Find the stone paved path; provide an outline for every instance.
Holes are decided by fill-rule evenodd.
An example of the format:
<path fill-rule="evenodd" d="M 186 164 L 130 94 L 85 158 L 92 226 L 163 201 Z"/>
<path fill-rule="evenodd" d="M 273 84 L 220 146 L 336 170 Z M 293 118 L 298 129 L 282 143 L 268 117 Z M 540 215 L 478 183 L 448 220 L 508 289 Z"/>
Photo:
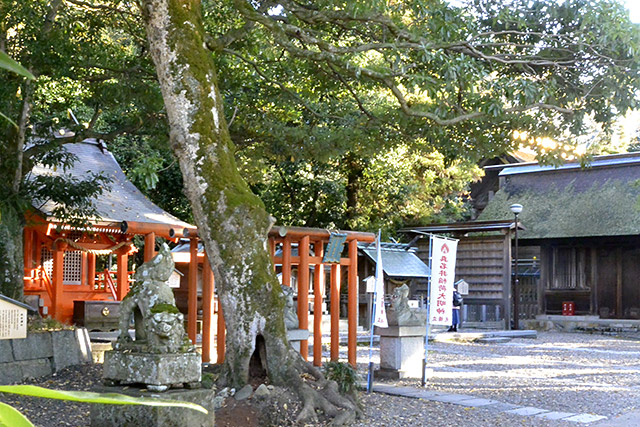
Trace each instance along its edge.
<path fill-rule="evenodd" d="M 480 398 L 470 395 L 441 393 L 414 387 L 398 386 L 380 383 L 374 383 L 373 390 L 375 392 L 411 398 L 448 403 L 465 407 L 481 407 L 485 409 L 525 416 L 533 416 L 549 420 L 559 420 L 568 421 L 585 424 L 607 419 L 607 416 L 582 413 L 583 414 L 551 411 L 546 409 L 533 407 L 520 406 L 489 399 Z"/>

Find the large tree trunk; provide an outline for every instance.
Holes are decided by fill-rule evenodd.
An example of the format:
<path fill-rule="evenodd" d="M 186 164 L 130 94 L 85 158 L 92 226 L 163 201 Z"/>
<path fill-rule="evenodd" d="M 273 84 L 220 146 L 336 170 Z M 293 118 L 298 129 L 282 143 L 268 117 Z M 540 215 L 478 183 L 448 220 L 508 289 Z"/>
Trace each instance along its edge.
<path fill-rule="evenodd" d="M 24 273 L 23 254 L 23 217 L 22 212 L 16 212 L 14 206 L 0 203 L 0 293 L 11 298 L 18 300 L 22 300 L 24 287 L 23 280 Z"/>
<path fill-rule="evenodd" d="M 229 136 L 217 83 L 212 55 L 204 46 L 204 31 L 199 0 L 144 0 L 143 11 L 149 44 L 163 95 L 170 127 L 170 141 L 183 173 L 185 191 L 192 206 L 194 217 L 216 278 L 216 286 L 226 321 L 227 335 L 224 374 L 228 384 L 238 387 L 248 382 L 250 359 L 255 349 L 257 337 L 262 335 L 265 344 L 267 373 L 273 384 L 295 386 L 306 402 L 300 418 L 315 418 L 314 408 L 319 407 L 329 413 L 337 414 L 336 406 L 350 407 L 339 401 L 334 385 L 326 382 L 320 372 L 305 362 L 288 344 L 284 322 L 284 299 L 267 250 L 267 235 L 272 222 L 261 201 L 251 191 L 240 175 L 234 157 L 234 148 Z M 327 392 L 322 398 L 300 378 L 302 372 L 310 372 Z M 327 399 L 337 402 L 333 406 Z"/>

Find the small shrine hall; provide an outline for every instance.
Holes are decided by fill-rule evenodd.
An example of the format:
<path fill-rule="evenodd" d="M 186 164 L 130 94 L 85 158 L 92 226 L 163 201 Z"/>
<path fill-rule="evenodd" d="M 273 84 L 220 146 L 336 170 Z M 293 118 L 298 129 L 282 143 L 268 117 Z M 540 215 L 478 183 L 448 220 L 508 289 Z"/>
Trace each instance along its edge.
<path fill-rule="evenodd" d="M 117 314 L 117 302 L 122 300 L 131 287 L 133 272 L 129 268 L 131 255 L 139 251 L 133 241 L 144 241 L 144 262 L 155 256 L 156 238 L 163 238 L 174 243 L 183 238 L 187 250 L 174 252 L 174 259 L 185 273 L 173 286 L 176 297 L 182 292 L 186 300 L 187 333 L 195 344 L 200 333 L 203 362 L 224 361 L 225 324 L 223 314 L 218 308 L 213 274 L 200 247 L 197 227 L 178 219 L 152 203 L 128 180 L 112 154 L 101 141 L 88 139 L 81 142 L 63 145 L 66 150 L 78 158 L 74 165 L 65 171 L 35 166 L 32 175 L 68 173 L 80 180 L 89 173 L 101 173 L 111 178 L 111 183 L 94 202 L 98 216 L 81 227 L 63 223 L 53 216 L 55 205 L 49 201 L 36 205 L 28 216 L 24 234 L 24 299 L 40 308 L 41 313 L 65 323 L 73 323 L 80 305 L 100 301 L 111 304 L 102 308 L 100 314 L 106 317 Z M 292 267 L 297 275 L 297 303 L 300 328 L 313 331 L 313 364 L 321 365 L 322 334 L 331 336 L 330 360 L 338 360 L 339 340 L 339 323 L 341 284 L 347 286 L 348 362 L 355 366 L 356 359 L 358 296 L 358 242 L 374 242 L 375 234 L 344 231 L 334 233 L 320 229 L 274 227 L 269 234 L 269 249 L 285 285 L 290 285 Z M 322 314 L 322 305 L 327 297 L 330 301 L 330 331 L 322 331 L 322 316 L 313 316 L 313 325 L 309 325 L 310 311 Z M 308 343 L 305 339 L 301 344 L 301 356 L 308 359 Z M 344 247 L 334 247 L 336 234 Z M 325 257 L 325 250 L 334 252 L 332 260 Z M 314 271 L 328 271 L 328 274 L 313 274 Z"/>

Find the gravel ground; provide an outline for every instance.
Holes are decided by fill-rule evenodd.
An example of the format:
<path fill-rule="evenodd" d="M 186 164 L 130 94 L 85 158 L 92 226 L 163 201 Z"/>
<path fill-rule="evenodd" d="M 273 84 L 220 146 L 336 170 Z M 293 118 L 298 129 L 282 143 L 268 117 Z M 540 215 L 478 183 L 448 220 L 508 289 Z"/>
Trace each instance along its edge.
<path fill-rule="evenodd" d="M 637 339 L 575 333 L 540 332 L 537 339 L 514 339 L 507 343 L 478 344 L 474 343 L 430 343 L 428 365 L 434 372 L 427 385 L 427 390 L 468 395 L 521 406 L 535 407 L 551 411 L 594 414 L 612 418 L 638 409 L 640 402 L 640 343 Z M 548 426 L 577 425 L 566 421 L 549 421 L 534 417 L 517 416 L 480 408 L 471 408 L 443 403 L 373 394 L 365 397 L 364 403 L 371 418 L 358 425 L 376 425 L 413 426 L 420 420 L 429 420 L 428 425 L 488 426 L 503 425 Z M 419 380 L 402 380 L 393 384 L 420 387 Z M 366 365 L 359 360 L 359 367 L 364 371 Z"/>
<path fill-rule="evenodd" d="M 503 403 L 535 407 L 552 411 L 594 414 L 612 418 L 640 408 L 640 339 L 572 333 L 540 332 L 537 339 L 514 339 L 507 343 L 478 344 L 474 343 L 430 343 L 428 365 L 434 371 L 425 389 L 434 391 L 469 395 L 496 400 Z M 530 416 L 520 416 L 482 408 L 469 408 L 452 404 L 373 393 L 361 395 L 366 416 L 356 426 L 414 426 L 418 425 L 441 426 L 575 426 L 580 424 L 564 421 L 550 421 Z M 89 422 L 87 405 L 0 394 L 0 401 L 19 407 L 37 426 L 86 426 Z M 88 390 L 100 383 L 101 365 L 84 365 L 65 370 L 54 376 L 33 380 L 28 383 L 63 389 Z M 365 376 L 368 360 L 368 347 L 358 347 L 358 368 Z M 393 384 L 420 387 L 419 380 L 402 380 Z M 374 351 L 373 362 L 378 363 L 378 352 Z"/>

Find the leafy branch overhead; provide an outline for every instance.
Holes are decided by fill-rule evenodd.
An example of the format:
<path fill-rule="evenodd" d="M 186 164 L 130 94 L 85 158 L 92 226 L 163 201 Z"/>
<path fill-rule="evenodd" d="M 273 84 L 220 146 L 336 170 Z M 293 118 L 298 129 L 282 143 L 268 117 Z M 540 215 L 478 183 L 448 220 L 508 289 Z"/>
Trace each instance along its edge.
<path fill-rule="evenodd" d="M 568 126 L 580 121 L 584 115 L 595 114 L 597 121 L 607 121 L 615 114 L 636 106 L 639 34 L 637 26 L 632 26 L 622 6 L 614 1 L 591 2 L 580 0 L 561 2 L 497 1 L 483 0 L 469 1 L 466 8 L 457 8 L 438 1 L 393 2 L 300 2 L 290 1 L 257 3 L 244 0 L 232 0 L 244 19 L 239 25 L 259 32 L 282 51 L 282 55 L 311 61 L 329 75 L 333 73 L 346 88 L 369 81 L 385 89 L 385 95 L 393 97 L 406 115 L 427 119 L 428 124 L 451 126 L 464 121 L 494 118 L 507 119 L 544 110 L 545 120 Z M 232 41 L 227 50 L 242 43 L 226 34 L 220 40 Z M 256 68 L 257 57 L 238 56 Z M 268 69 L 269 61 L 262 52 L 261 66 Z"/>

